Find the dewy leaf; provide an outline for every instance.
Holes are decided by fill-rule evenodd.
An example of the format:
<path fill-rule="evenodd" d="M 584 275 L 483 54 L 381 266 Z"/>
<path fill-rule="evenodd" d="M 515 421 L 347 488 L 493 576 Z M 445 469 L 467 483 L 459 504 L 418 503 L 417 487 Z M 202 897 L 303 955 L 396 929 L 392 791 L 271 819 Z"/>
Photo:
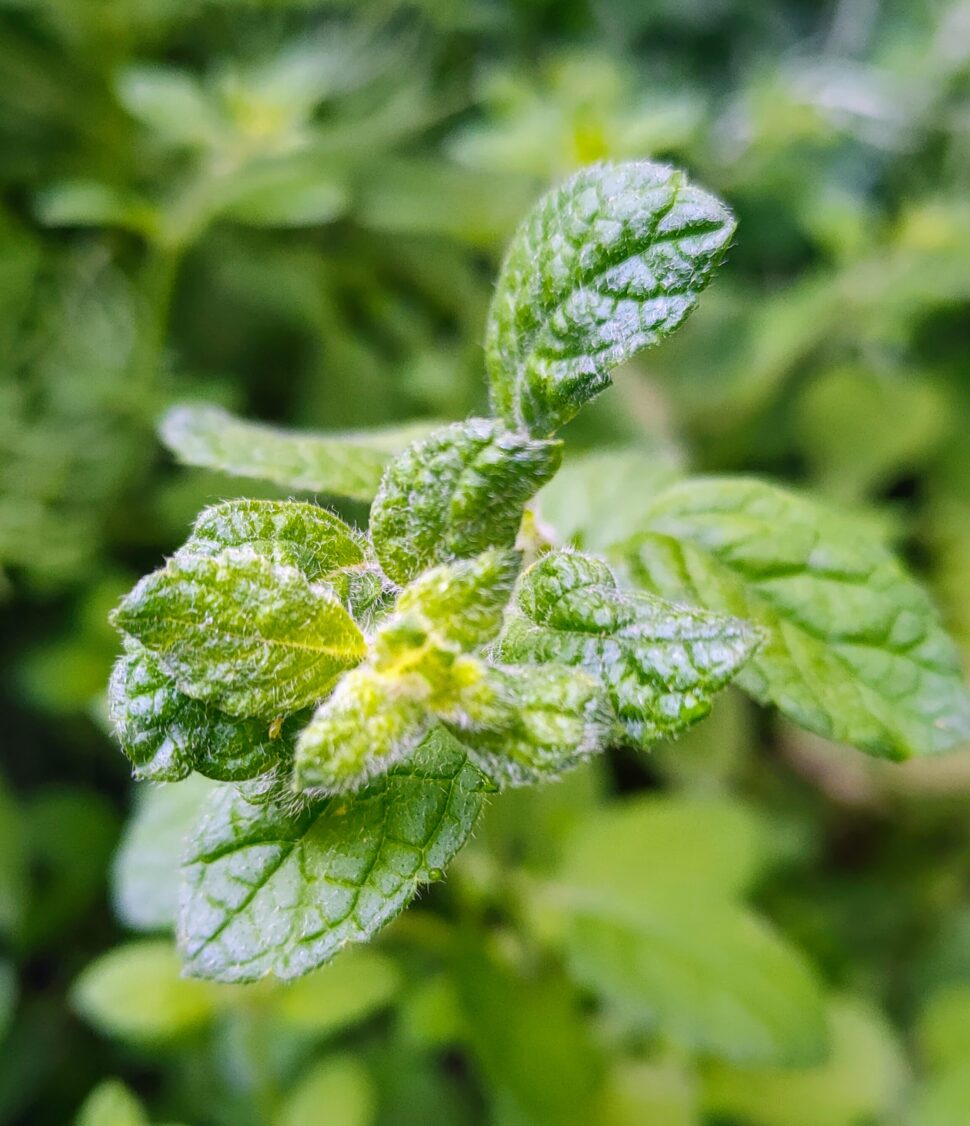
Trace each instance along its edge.
<path fill-rule="evenodd" d="M 206 508 L 196 520 L 188 546 L 190 552 L 201 554 L 217 554 L 225 547 L 250 546 L 269 554 L 278 546 L 285 548 L 288 558 L 312 581 L 324 580 L 343 568 L 357 567 L 366 561 L 362 539 L 346 524 L 333 514 L 314 504 L 286 501 L 244 499 L 229 501 Z"/>
<path fill-rule="evenodd" d="M 365 639 L 349 615 L 328 589 L 311 583 L 297 568 L 271 561 L 251 547 L 228 548 L 214 556 L 180 553 L 160 570 L 142 579 L 114 612 L 113 623 L 151 650 L 185 693 L 236 715 L 256 715 L 272 719 L 319 701 L 340 673 L 356 665 L 365 653 Z"/>
<path fill-rule="evenodd" d="M 294 734 L 292 721 L 275 733 L 265 720 L 233 717 L 182 692 L 157 658 L 137 642 L 129 641 L 110 678 L 108 698 L 109 717 L 120 745 L 132 763 L 134 776 L 144 781 L 178 782 L 194 770 L 216 780 L 235 781 L 251 778 L 270 769 L 291 751 Z"/>
<path fill-rule="evenodd" d="M 317 492 L 368 502 L 374 498 L 387 462 L 417 437 L 429 433 L 435 424 L 421 423 L 368 431 L 324 434 L 294 433 L 262 424 L 242 421 L 217 406 L 185 404 L 172 407 L 160 422 L 159 433 L 163 442 L 183 464 L 207 468 L 238 476 L 268 480 L 286 488 Z"/>
<path fill-rule="evenodd" d="M 179 918 L 179 939 L 189 973 L 225 981 L 252 980 L 271 973 L 286 980 L 301 975 L 331 959 L 346 943 L 366 941 L 409 902 L 422 882 L 433 880 L 466 842 L 482 806 L 486 783 L 454 740 L 437 728 L 411 758 L 357 794 L 308 803 L 250 804 L 231 786 L 222 787 L 213 797 L 189 848 Z"/>
<path fill-rule="evenodd" d="M 604 682 L 614 709 L 620 738 L 644 750 L 658 739 L 679 733 L 709 713 L 712 697 L 736 675 L 758 645 L 759 635 L 750 625 L 737 619 L 678 606 L 648 595 L 620 589 L 609 567 L 601 561 L 575 552 L 549 552 L 524 574 L 515 595 L 520 614 L 509 620 L 499 648 L 501 660 L 539 664 L 552 661 L 581 667 Z"/>
<path fill-rule="evenodd" d="M 738 680 L 759 702 L 772 702 L 797 723 L 828 738 L 853 744 L 872 753 L 899 759 L 942 751 L 970 738 L 970 697 L 964 683 L 956 649 L 945 633 L 929 597 L 882 544 L 865 535 L 843 515 L 787 490 L 754 479 L 696 479 L 672 486 L 655 500 L 644 534 L 632 540 L 626 551 L 635 579 L 669 597 L 687 600 L 714 610 L 737 614 L 759 625 L 767 638 Z"/>
<path fill-rule="evenodd" d="M 511 551 L 489 550 L 474 558 L 439 566 L 423 575 L 402 592 L 395 605 L 395 613 L 403 617 L 414 614 L 421 618 L 440 640 L 466 651 L 481 647 L 494 638 L 501 628 L 503 613 L 510 598 L 520 564 L 520 555 Z"/>
<path fill-rule="evenodd" d="M 429 567 L 458 558 L 472 557 L 491 547 L 512 547 L 527 500 L 556 472 L 562 453 L 557 442 L 539 441 L 505 430 L 499 422 L 476 418 L 467 422 L 448 426 L 413 444 L 388 466 L 371 511 L 370 529 L 375 550 L 387 575 L 397 583 L 406 584 Z"/>
<path fill-rule="evenodd" d="M 612 717 L 601 682 L 579 670 L 551 664 L 539 667 L 490 668 L 484 686 L 490 693 L 484 709 L 471 711 L 470 723 L 450 728 L 467 748 L 473 760 L 495 783 L 518 786 L 549 780 L 572 768 L 607 746 L 612 727 Z"/>
<path fill-rule="evenodd" d="M 391 680 L 368 667 L 353 670 L 341 679 L 331 697 L 321 705 L 298 737 L 295 762 L 295 784 L 300 790 L 319 789 L 331 793 L 358 791 L 373 777 L 401 761 L 415 750 L 427 733 L 431 720 L 422 704 L 406 693 L 394 694 Z"/>
<path fill-rule="evenodd" d="M 689 184 L 682 173 L 662 164 L 634 162 L 619 164 L 597 164 L 584 169 L 540 200 L 514 236 L 500 273 L 486 331 L 486 362 L 495 412 L 510 426 L 544 437 L 573 417 L 581 406 L 610 384 L 610 370 L 676 329 L 694 307 L 722 257 L 736 227 L 732 216 L 715 197 Z"/>

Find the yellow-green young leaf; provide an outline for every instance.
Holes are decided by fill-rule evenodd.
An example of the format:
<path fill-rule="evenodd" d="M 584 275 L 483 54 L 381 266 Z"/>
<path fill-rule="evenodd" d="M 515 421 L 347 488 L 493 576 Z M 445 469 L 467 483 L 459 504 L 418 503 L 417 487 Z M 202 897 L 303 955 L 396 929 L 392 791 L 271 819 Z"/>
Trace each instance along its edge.
<path fill-rule="evenodd" d="M 410 694 L 408 682 L 396 682 L 367 667 L 353 670 L 341 679 L 331 697 L 320 706 L 297 739 L 294 782 L 298 789 L 339 793 L 359 790 L 372 778 L 402 761 L 416 749 L 427 734 L 431 718 L 421 703 Z"/>
<path fill-rule="evenodd" d="M 601 682 L 579 670 L 552 664 L 538 667 L 490 668 L 483 684 L 474 693 L 474 700 L 466 706 L 467 717 L 463 723 L 450 726 L 481 770 L 500 785 L 521 786 L 554 778 L 606 748 L 612 728 L 612 715 Z"/>
<path fill-rule="evenodd" d="M 161 439 L 180 462 L 239 476 L 267 480 L 287 488 L 323 493 L 368 502 L 373 499 L 388 461 L 418 436 L 429 433 L 434 424 L 422 423 L 369 431 L 323 434 L 292 432 L 241 420 L 217 406 L 184 404 L 171 408 L 158 427 Z"/>
<path fill-rule="evenodd" d="M 292 753 L 293 740 L 301 724 L 300 718 L 290 718 L 277 730 L 261 719 L 234 717 L 180 691 L 174 678 L 164 669 L 159 659 L 138 643 L 128 639 L 125 652 L 116 663 L 109 683 L 108 709 L 115 736 L 131 762 L 134 776 L 139 780 L 168 782 L 181 781 L 193 771 L 217 780 L 238 781 L 264 773 Z"/>
<path fill-rule="evenodd" d="M 662 164 L 632 162 L 590 165 L 541 199 L 519 228 L 510 245 L 496 287 L 486 331 L 486 361 L 495 411 L 509 426 L 546 436 L 575 415 L 582 405 L 609 385 L 611 369 L 676 329 L 694 307 L 722 257 L 736 227 L 732 216 L 715 197 L 689 184 L 682 173 Z"/>
<path fill-rule="evenodd" d="M 134 1042 L 150 1043 L 172 1040 L 208 1022 L 215 1013 L 217 990 L 210 984 L 181 978 L 181 966 L 173 944 L 167 940 L 142 940 L 115 948 L 87 967 L 72 988 L 72 1004 L 84 1019 L 105 1034 Z"/>
<path fill-rule="evenodd" d="M 561 459 L 560 443 L 535 440 L 507 430 L 499 423 L 481 418 L 439 429 L 430 436 L 413 444 L 388 466 L 371 510 L 370 529 L 375 551 L 387 575 L 396 582 L 405 585 L 429 567 L 458 558 L 472 557 L 491 547 L 507 548 L 513 546 L 526 502 L 555 473 Z"/>
<path fill-rule="evenodd" d="M 843 997 L 830 1003 L 828 1018 L 832 1043 L 827 1057 L 813 1066 L 802 1068 L 780 1067 L 771 1068 L 753 1067 L 734 1068 L 718 1063 L 708 1067 L 703 1077 L 703 1103 L 705 1111 L 756 1126 L 845 1126 L 889 1121 L 898 1110 L 907 1075 L 905 1057 L 882 1013 L 859 1001 Z M 953 1120 L 953 1126 L 964 1120 Z"/>
<path fill-rule="evenodd" d="M 126 826 L 114 860 L 112 876 L 112 900 L 116 913 L 126 926 L 142 931 L 170 930 L 174 929 L 180 877 L 180 866 L 189 834 L 200 815 L 203 804 L 214 786 L 213 782 L 195 773 L 176 786 L 137 786 L 137 806 Z"/>
<path fill-rule="evenodd" d="M 403 617 L 414 615 L 423 620 L 440 641 L 466 651 L 476 649 L 490 641 L 498 634 L 519 568 L 521 560 L 519 553 L 492 549 L 473 558 L 439 566 L 424 574 L 402 592 L 395 605 L 395 613 Z"/>
<path fill-rule="evenodd" d="M 149 1121 L 139 1101 L 123 1082 L 117 1079 L 108 1079 L 98 1084 L 85 1100 L 76 1117 L 74 1126 L 149 1126 Z"/>
<path fill-rule="evenodd" d="M 946 635 L 930 598 L 881 543 L 869 537 L 846 517 L 804 497 L 755 479 L 697 479 L 671 486 L 656 499 L 642 534 L 632 540 L 626 553 L 635 579 L 664 595 L 744 617 L 759 626 L 767 637 L 738 680 L 760 702 L 771 702 L 799 724 L 826 737 L 850 743 L 872 753 L 899 759 L 946 750 L 970 738 L 970 700 L 955 647 Z"/>
<path fill-rule="evenodd" d="M 273 996 L 271 1003 L 273 1016 L 287 1027 L 319 1037 L 335 1033 L 368 1018 L 391 1003 L 402 985 L 402 976 L 395 963 L 386 956 L 364 947 L 351 947 L 330 964 L 280 988 Z"/>
<path fill-rule="evenodd" d="M 272 1126 L 319 1126 L 324 1120 L 327 1126 L 369 1126 L 376 1121 L 378 1099 L 376 1089 L 365 1067 L 356 1058 L 349 1056 L 330 1056 L 313 1065 L 286 1096 Z"/>
<path fill-rule="evenodd" d="M 347 943 L 366 941 L 412 899 L 421 883 L 433 880 L 465 843 L 480 812 L 487 783 L 468 762 L 464 750 L 441 729 L 434 730 L 414 755 L 358 793 L 305 803 L 286 801 L 249 802 L 230 785 L 216 790 L 188 850 L 177 933 L 188 973 L 225 981 L 246 981 L 272 974 L 284 979 L 297 977 L 332 959 Z"/>
<path fill-rule="evenodd" d="M 661 738 L 677 734 L 708 714 L 714 694 L 732 680 L 752 654 L 760 640 L 757 630 L 739 619 L 678 606 L 643 593 L 621 590 L 606 563 L 575 552 L 550 552 L 524 574 L 515 595 L 520 614 L 509 620 L 498 651 L 505 662 L 542 664 L 551 661 L 581 667 L 605 684 L 615 714 L 616 738 L 643 749 Z"/>
<path fill-rule="evenodd" d="M 357 567 L 365 562 L 363 539 L 338 517 L 317 505 L 291 501 L 241 499 L 229 501 L 206 508 L 196 520 L 187 547 L 190 553 L 216 555 L 224 548 L 249 546 L 271 556 L 278 547 L 286 552 L 281 561 L 293 563 L 312 581 L 324 580 L 345 568 Z"/>
<path fill-rule="evenodd" d="M 298 710 L 322 698 L 340 673 L 355 666 L 365 653 L 364 637 L 349 615 L 327 588 L 310 583 L 298 568 L 271 561 L 250 547 L 227 548 L 213 556 L 180 553 L 160 570 L 142 579 L 114 612 L 113 624 L 152 650 L 183 692 L 235 715 L 273 718 Z"/>

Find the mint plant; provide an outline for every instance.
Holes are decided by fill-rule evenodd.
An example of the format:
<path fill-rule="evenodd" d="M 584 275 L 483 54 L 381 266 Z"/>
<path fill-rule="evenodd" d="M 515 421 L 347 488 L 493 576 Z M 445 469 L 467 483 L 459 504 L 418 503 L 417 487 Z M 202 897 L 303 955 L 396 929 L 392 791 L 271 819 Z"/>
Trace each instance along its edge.
<path fill-rule="evenodd" d="M 895 760 L 943 751 L 970 736 L 970 702 L 956 654 L 928 597 L 886 548 L 844 514 L 758 479 L 657 479 L 633 523 L 591 555 L 557 540 L 529 508 L 561 465 L 559 429 L 609 384 L 614 367 L 673 332 L 693 310 L 730 244 L 736 226 L 727 208 L 669 166 L 641 162 L 588 167 L 541 200 L 514 237 L 499 277 L 486 328 L 486 363 L 494 415 L 440 427 L 401 447 L 410 434 L 294 436 L 240 422 L 210 408 L 179 407 L 162 423 L 165 440 L 184 461 L 373 502 L 366 536 L 317 505 L 290 501 L 229 501 L 203 511 L 185 545 L 159 570 L 141 580 L 113 614 L 126 646 L 110 684 L 114 728 L 138 778 L 175 783 L 194 771 L 217 780 L 184 858 L 177 936 L 188 973 L 224 981 L 298 977 L 375 933 L 445 868 L 470 837 L 488 796 L 506 787 L 551 781 L 591 756 L 621 745 L 644 751 L 704 718 L 719 690 L 732 682 L 809 730 Z"/>

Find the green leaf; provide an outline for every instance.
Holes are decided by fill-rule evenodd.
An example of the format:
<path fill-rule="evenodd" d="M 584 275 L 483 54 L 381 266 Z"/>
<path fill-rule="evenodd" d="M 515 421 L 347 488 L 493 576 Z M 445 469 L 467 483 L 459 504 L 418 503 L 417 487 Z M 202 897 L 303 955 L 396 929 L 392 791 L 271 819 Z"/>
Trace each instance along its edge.
<path fill-rule="evenodd" d="M 894 1121 L 907 1076 L 906 1060 L 884 1016 L 866 1004 L 849 998 L 832 1001 L 828 1016 L 831 1033 L 831 1049 L 826 1059 L 810 1067 L 732 1068 L 719 1063 L 709 1066 L 704 1076 L 703 1106 L 709 1112 L 759 1126 L 857 1126 L 861 1123 Z"/>
<path fill-rule="evenodd" d="M 970 1065 L 963 1065 L 932 1076 L 919 1086 L 907 1119 L 907 1126 L 965 1126 L 970 1116 Z"/>
<path fill-rule="evenodd" d="M 624 897 L 592 889 L 564 891 L 569 917 L 565 943 L 571 974 L 637 1027 L 660 1030 L 664 1036 L 686 1047 L 740 1063 L 811 1063 L 822 1055 L 826 1045 L 821 995 L 815 979 L 801 956 L 748 910 L 722 899 L 696 900 L 689 885 L 676 896 L 644 898 L 634 904 Z M 659 863 L 658 858 L 644 855 L 643 864 Z"/>
<path fill-rule="evenodd" d="M 125 654 L 117 661 L 109 683 L 108 710 L 115 735 L 132 764 L 137 780 L 176 783 L 194 771 L 215 780 L 234 781 L 255 777 L 271 768 L 290 753 L 299 721 L 290 720 L 275 732 L 265 720 L 234 717 L 183 693 L 157 658 L 137 642 L 128 641 Z"/>
<path fill-rule="evenodd" d="M 365 1067 L 354 1057 L 348 1055 L 329 1057 L 313 1065 L 288 1093 L 284 1100 L 273 1126 L 320 1126 L 322 1114 L 328 1126 L 369 1126 L 376 1121 L 377 1105 L 377 1092 Z"/>
<path fill-rule="evenodd" d="M 716 198 L 688 183 L 683 174 L 666 165 L 634 162 L 590 165 L 541 199 L 514 235 L 499 276 L 486 330 L 486 361 L 495 411 L 512 427 L 524 427 L 533 434 L 547 435 L 574 416 L 582 405 L 610 384 L 610 370 L 676 329 L 694 307 L 722 257 L 736 227 L 732 216 Z"/>
<path fill-rule="evenodd" d="M 322 698 L 339 674 L 357 664 L 365 652 L 365 640 L 350 616 L 325 587 L 311 584 L 297 568 L 267 559 L 251 547 L 227 548 L 214 556 L 179 554 L 160 570 L 142 579 L 114 612 L 113 624 L 151 649 L 184 692 L 235 715 L 260 715 L 270 719 L 302 708 Z"/>
<path fill-rule="evenodd" d="M 550 660 L 581 667 L 606 685 L 615 714 L 619 738 L 644 750 L 658 739 L 679 733 L 709 713 L 713 695 L 731 681 L 753 653 L 759 641 L 758 632 L 741 620 L 688 609 L 642 593 L 621 590 L 608 566 L 599 560 L 573 552 L 548 553 L 523 575 L 515 597 L 522 614 L 509 620 L 498 650 L 503 661 L 542 664 Z"/>
<path fill-rule="evenodd" d="M 329 177 L 319 155 L 311 151 L 252 164 L 236 175 L 225 190 L 226 197 L 219 209 L 222 216 L 250 226 L 296 228 L 331 222 L 345 211 L 349 201 L 347 187 Z"/>
<path fill-rule="evenodd" d="M 970 738 L 970 696 L 964 684 L 956 648 L 945 633 L 929 597 L 882 544 L 862 534 L 851 520 L 809 499 L 757 480 L 699 478 L 672 486 L 655 500 L 644 534 L 631 541 L 627 555 L 635 579 L 662 594 L 749 619 L 763 630 L 767 638 L 739 678 L 740 685 L 760 702 L 772 702 L 797 723 L 828 738 L 850 743 L 875 754 L 899 759 L 942 751 Z"/>
<path fill-rule="evenodd" d="M 2 776 L 0 776 L 0 936 L 8 938 L 19 931 L 28 905 L 28 854 L 23 822 L 21 813 Z"/>
<path fill-rule="evenodd" d="M 129 67 L 119 75 L 116 84 L 117 97 L 126 110 L 151 130 L 161 140 L 169 145 L 206 148 L 216 146 L 229 133 L 229 126 L 197 79 L 186 71 L 173 67 Z"/>
<path fill-rule="evenodd" d="M 279 547 L 286 550 L 280 561 L 297 565 L 311 582 L 325 580 L 344 568 L 356 567 L 366 562 L 362 538 L 335 515 L 314 504 L 286 501 L 242 499 L 229 501 L 206 508 L 196 520 L 187 547 L 194 554 L 218 554 L 223 548 L 249 546 L 271 556 Z"/>
<path fill-rule="evenodd" d="M 612 806 L 583 822 L 569 839 L 555 882 L 547 887 L 548 905 L 562 912 L 565 953 L 574 975 L 636 1027 L 656 1030 L 681 1045 L 745 1064 L 815 1062 L 825 1049 L 826 1035 L 822 996 L 812 973 L 799 954 L 735 899 L 768 861 L 769 833 L 742 808 L 724 801 L 681 798 L 642 798 Z"/>
<path fill-rule="evenodd" d="M 696 1085 L 686 1068 L 673 1061 L 650 1062 L 620 1059 L 611 1070 L 607 1077 L 597 1119 L 600 1126 L 644 1126 L 649 1123 L 661 1123 L 665 1126 L 700 1126 Z"/>
<path fill-rule="evenodd" d="M 540 667 L 490 668 L 484 686 L 487 693 L 485 703 L 469 710 L 469 721 L 449 728 L 468 750 L 473 761 L 494 781 L 508 786 L 521 786 L 554 778 L 607 747 L 612 726 L 612 717 L 601 683 L 581 671 L 554 665 Z"/>
<path fill-rule="evenodd" d="M 180 976 L 180 963 L 173 944 L 167 940 L 142 940 L 112 949 L 86 968 L 72 988 L 72 1005 L 87 1021 L 106 1034 L 137 1043 L 155 1043 L 174 1040 L 210 1021 L 215 1013 L 217 991 L 209 983 L 188 980 Z"/>
<path fill-rule="evenodd" d="M 217 406 L 184 404 L 170 408 L 158 427 L 161 440 L 182 463 L 244 477 L 268 480 L 286 488 L 317 492 L 368 502 L 376 495 L 387 462 L 419 435 L 427 434 L 435 424 L 419 423 L 370 431 L 317 434 L 286 431 L 262 424 L 242 421 Z"/>
<path fill-rule="evenodd" d="M 395 693 L 392 680 L 369 668 L 352 670 L 341 679 L 331 697 L 320 706 L 297 739 L 294 782 L 299 790 L 315 789 L 330 793 L 352 792 L 364 786 L 369 780 L 407 758 L 426 736 L 431 719 L 422 704 L 405 691 Z"/>
<path fill-rule="evenodd" d="M 215 792 L 191 845 L 184 871 L 186 880 L 179 915 L 179 937 L 188 973 L 230 982 L 252 980 L 271 973 L 285 980 L 299 976 L 331 959 L 346 943 L 366 941 L 412 899 L 421 883 L 433 880 L 467 840 L 482 806 L 484 781 L 460 747 L 442 731 L 436 729 L 413 757 L 356 795 L 312 802 L 251 804 L 229 785 Z"/>
<path fill-rule="evenodd" d="M 575 992 L 566 978 L 552 969 L 532 968 L 531 972 L 519 971 L 487 956 L 479 945 L 460 953 L 453 976 L 474 1062 L 492 1096 L 494 1108 L 490 1121 L 555 1126 L 586 1126 L 596 1120 L 592 1112 L 602 1071 L 602 1060 L 589 1033 Z"/>
<path fill-rule="evenodd" d="M 723 798 L 645 795 L 614 802 L 600 811 L 590 813 L 571 836 L 562 861 L 561 877 L 568 886 L 608 889 L 636 903 L 640 898 L 689 886 L 698 899 L 733 898 L 749 889 L 771 860 L 774 835 L 766 822 L 741 803 Z"/>
<path fill-rule="evenodd" d="M 426 573 L 402 591 L 395 605 L 395 615 L 403 618 L 414 615 L 425 623 L 439 641 L 466 651 L 477 649 L 493 639 L 501 628 L 503 613 L 508 603 L 519 569 L 521 557 L 513 551 L 489 550 L 474 558 L 439 566 Z"/>
<path fill-rule="evenodd" d="M 933 1069 L 944 1070 L 965 1066 L 970 1068 L 970 1044 L 965 1033 L 970 1024 L 970 983 L 962 982 L 942 987 L 932 994 L 920 1015 L 918 1033 L 922 1057 Z"/>
<path fill-rule="evenodd" d="M 439 429 L 434 434 L 411 445 L 388 466 L 371 511 L 370 529 L 375 550 L 387 575 L 396 582 L 405 585 L 429 567 L 458 558 L 472 557 L 491 547 L 512 547 L 527 500 L 556 472 L 562 454 L 558 443 L 533 440 L 506 430 L 498 423 L 481 418 Z"/>
<path fill-rule="evenodd" d="M 365 947 L 351 947 L 330 964 L 280 988 L 272 997 L 272 1011 L 277 1020 L 288 1028 L 318 1037 L 332 1035 L 364 1020 L 388 1006 L 396 997 L 403 983 L 403 978 L 395 963 L 386 956 Z"/>
<path fill-rule="evenodd" d="M 549 525 L 556 544 L 592 551 L 604 551 L 614 544 L 629 537 L 631 529 L 640 527 L 655 494 L 682 475 L 682 459 L 676 451 L 664 447 L 640 449 L 641 448 L 595 450 L 568 457 L 555 476 L 538 494 L 535 505 L 543 526 Z"/>
<path fill-rule="evenodd" d="M 149 1121 L 139 1101 L 123 1082 L 117 1079 L 108 1079 L 98 1084 L 88 1096 L 79 1111 L 75 1121 L 75 1126 L 149 1126 Z"/>
<path fill-rule="evenodd" d="M 113 864 L 112 899 L 116 913 L 126 926 L 143 931 L 170 930 L 174 928 L 180 879 L 180 867 L 187 839 L 214 784 L 200 775 L 193 775 L 177 786 L 139 786 L 137 806 L 126 827 Z"/>

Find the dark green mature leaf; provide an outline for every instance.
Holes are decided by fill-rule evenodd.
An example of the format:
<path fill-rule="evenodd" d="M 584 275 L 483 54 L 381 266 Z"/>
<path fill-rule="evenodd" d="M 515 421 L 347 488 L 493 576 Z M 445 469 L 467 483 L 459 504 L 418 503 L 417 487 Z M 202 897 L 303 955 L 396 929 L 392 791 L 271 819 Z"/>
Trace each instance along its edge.
<path fill-rule="evenodd" d="M 429 433 L 434 424 L 423 423 L 370 431 L 323 434 L 296 433 L 240 420 L 217 406 L 184 404 L 171 408 L 161 421 L 159 431 L 162 441 L 182 463 L 216 470 L 238 476 L 268 480 L 284 487 L 323 493 L 368 502 L 375 496 L 387 462 L 418 436 Z"/>
<path fill-rule="evenodd" d="M 364 941 L 397 914 L 415 894 L 420 884 L 434 879 L 468 839 L 481 808 L 486 784 L 458 744 L 438 728 L 411 758 L 356 795 L 309 802 L 252 804 L 228 785 L 214 794 L 189 849 L 185 869 L 186 882 L 179 912 L 179 939 L 189 973 L 225 981 L 253 980 L 270 973 L 285 979 L 296 977 L 331 959 L 346 943 Z"/>
<path fill-rule="evenodd" d="M 323 703 L 300 734 L 297 743 L 294 781 L 298 789 L 319 789 L 331 793 L 350 792 L 361 789 L 375 775 L 386 771 L 412 753 L 424 738 L 433 720 L 419 701 L 405 691 L 394 693 L 392 681 L 368 667 L 353 670 L 341 679 L 331 697 Z"/>
<path fill-rule="evenodd" d="M 124 655 L 117 660 L 109 685 L 108 702 L 110 718 L 119 743 L 132 764 L 135 778 L 148 781 L 177 782 L 193 771 L 210 778 L 227 781 L 247 779 L 267 771 L 291 751 L 294 733 L 292 720 L 280 732 L 271 734 L 268 722 L 260 719 L 234 717 L 180 691 L 175 681 L 154 655 L 136 642 L 129 642 Z"/>
<path fill-rule="evenodd" d="M 557 442 L 535 440 L 505 430 L 500 423 L 477 418 L 469 422 L 448 426 L 413 444 L 388 466 L 371 511 L 371 534 L 377 555 L 389 578 L 403 585 L 433 565 L 479 554 L 491 547 L 512 547 L 526 502 L 556 471 L 562 454 Z"/>
<path fill-rule="evenodd" d="M 799 724 L 826 737 L 853 744 L 873 753 L 899 759 L 942 751 L 970 738 L 970 697 L 963 680 L 956 648 L 945 633 L 930 598 L 882 544 L 865 535 L 846 516 L 784 489 L 755 480 L 700 478 L 674 485 L 656 498 L 643 534 L 631 541 L 627 553 L 635 579 L 660 593 L 747 618 L 763 630 L 767 639 L 738 680 L 758 701 L 773 703 Z"/>
<path fill-rule="evenodd" d="M 582 405 L 609 385 L 611 369 L 673 331 L 691 311 L 719 263 L 736 227 L 732 216 L 716 198 L 688 183 L 682 172 L 662 164 L 631 162 L 622 164 L 597 164 L 584 169 L 541 199 L 518 230 L 508 250 L 493 298 L 486 335 L 486 360 L 495 411 L 509 424 L 545 436 L 573 417 Z"/>
<path fill-rule="evenodd" d="M 340 673 L 356 665 L 365 653 L 365 640 L 352 619 L 327 588 L 310 583 L 297 568 L 270 560 L 251 547 L 227 548 L 213 556 L 180 553 L 163 568 L 141 580 L 112 615 L 115 625 L 150 648 L 184 693 L 206 701 L 234 715 L 259 715 L 270 719 L 300 709 L 322 698 Z"/>
<path fill-rule="evenodd" d="M 758 632 L 743 621 L 721 615 L 691 610 L 642 593 L 620 590 L 609 567 L 601 561 L 572 551 L 549 553 L 525 573 L 515 594 L 520 615 L 509 620 L 499 648 L 502 660 L 540 664 L 551 661 L 582 667 L 605 684 L 615 712 L 619 737 L 642 749 L 661 738 L 681 732 L 710 712 L 712 696 L 732 679 L 753 653 L 759 641 Z"/>
<path fill-rule="evenodd" d="M 613 720 L 601 682 L 579 670 L 551 664 L 540 667 L 491 668 L 482 687 L 488 692 L 486 700 L 471 711 L 470 724 L 450 728 L 468 750 L 473 761 L 493 780 L 503 785 L 518 786 L 550 780 L 608 746 Z"/>
<path fill-rule="evenodd" d="M 207 508 L 197 517 L 187 548 L 194 554 L 218 554 L 223 548 L 249 546 L 269 555 L 280 548 L 285 554 L 280 561 L 294 563 L 312 582 L 326 579 L 341 569 L 359 566 L 366 560 L 363 539 L 338 517 L 316 505 L 291 501 L 259 500 L 230 500 Z"/>

